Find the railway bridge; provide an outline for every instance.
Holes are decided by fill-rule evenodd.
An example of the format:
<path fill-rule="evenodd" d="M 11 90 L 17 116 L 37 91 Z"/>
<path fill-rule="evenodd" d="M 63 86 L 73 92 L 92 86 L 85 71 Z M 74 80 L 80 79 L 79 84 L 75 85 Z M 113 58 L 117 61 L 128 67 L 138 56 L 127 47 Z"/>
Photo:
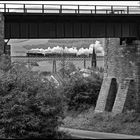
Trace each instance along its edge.
<path fill-rule="evenodd" d="M 115 113 L 119 113 L 124 111 L 129 110 L 135 109 L 140 112 L 140 10 L 139 6 L 124 6 L 110 5 L 106 6 L 100 5 L 70 5 L 36 4 L 26 4 L 0 3 L 0 51 L 2 55 L 4 52 L 4 39 L 25 39 L 54 38 L 105 38 L 105 44 L 104 48 L 105 52 L 105 67 L 104 78 L 100 92 L 95 110 L 95 112 L 111 111 Z"/>

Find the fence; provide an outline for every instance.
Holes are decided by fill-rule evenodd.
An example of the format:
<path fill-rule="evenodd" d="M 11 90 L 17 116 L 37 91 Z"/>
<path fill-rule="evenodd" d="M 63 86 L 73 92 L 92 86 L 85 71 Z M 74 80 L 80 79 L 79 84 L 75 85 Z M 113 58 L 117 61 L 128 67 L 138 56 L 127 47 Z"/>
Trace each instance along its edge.
<path fill-rule="evenodd" d="M 63 63 L 73 63 L 77 69 L 80 68 L 78 69 L 86 68 L 90 68 L 91 66 L 91 62 L 92 58 L 90 57 L 64 57 L 66 58 L 62 57 L 55 57 L 51 58 L 45 57 L 35 57 L 19 56 L 11 56 L 11 58 L 12 62 L 16 62 L 25 63 L 30 66 L 32 66 L 32 69 L 35 71 L 45 71 L 54 72 L 52 73 L 59 71 L 61 67 L 60 65 Z M 97 67 L 104 67 L 104 61 L 103 57 L 98 56 L 97 59 Z M 35 64 L 36 62 L 37 64 L 37 65 Z"/>

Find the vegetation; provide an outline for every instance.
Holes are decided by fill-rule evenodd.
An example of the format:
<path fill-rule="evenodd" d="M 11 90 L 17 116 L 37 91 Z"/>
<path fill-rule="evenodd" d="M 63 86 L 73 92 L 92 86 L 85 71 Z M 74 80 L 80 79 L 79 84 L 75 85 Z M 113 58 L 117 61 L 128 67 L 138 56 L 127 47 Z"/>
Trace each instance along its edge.
<path fill-rule="evenodd" d="M 63 138 L 64 136 L 62 132 L 61 134 L 58 130 L 58 126 L 60 126 L 62 122 L 63 116 L 64 118 L 63 111 L 63 102 L 62 102 L 60 94 L 58 94 L 53 84 L 48 81 L 44 82 L 41 82 L 41 80 L 38 74 L 29 70 L 27 67 L 22 64 L 11 64 L 11 66 L 8 62 L 9 65 L 3 69 L 1 69 L 0 82 L 0 137 L 3 138 L 48 138 L 52 139 L 57 138 Z M 2 59 L 6 62 L 9 60 L 5 60 L 5 55 Z"/>
<path fill-rule="evenodd" d="M 128 112 L 122 113 L 115 115 L 110 112 L 96 113 L 94 113 L 94 109 L 93 107 L 88 110 L 84 110 L 83 112 L 70 112 L 67 116 L 63 121 L 64 122 L 63 127 L 75 128 L 78 129 L 95 131 L 113 133 L 125 134 L 134 135 L 140 135 L 140 113 L 137 113 L 133 111 L 132 112 Z"/>
<path fill-rule="evenodd" d="M 79 72 L 75 73 L 68 82 L 66 86 L 67 87 L 64 87 L 65 91 L 64 93 L 66 97 L 67 101 L 68 109 L 66 113 L 66 116 L 63 121 L 63 127 L 73 128 L 87 130 L 104 132 L 115 133 L 125 134 L 136 135 L 140 135 L 140 113 L 138 113 L 134 110 L 121 113 L 116 115 L 111 112 L 95 113 L 94 111 L 96 104 L 97 99 L 101 85 L 102 80 L 103 76 L 103 68 L 90 68 L 88 69 L 92 70 L 92 75 L 84 78 Z"/>
<path fill-rule="evenodd" d="M 101 86 L 102 80 L 97 74 L 93 72 L 93 74 L 88 77 L 84 77 L 80 71 L 79 73 L 78 69 L 72 76 L 71 74 L 68 80 L 67 78 L 67 80 L 61 89 L 63 89 L 61 91 L 63 95 L 68 108 L 68 110 L 84 110 L 92 106 L 95 106 Z"/>
<path fill-rule="evenodd" d="M 68 62 L 66 59 L 62 59 L 59 66 L 60 67 L 59 72 L 63 77 L 63 78 L 67 78 L 68 77 L 69 78 L 71 73 L 77 70 L 75 66 L 72 62 Z"/>
<path fill-rule="evenodd" d="M 38 66 L 40 65 L 36 62 L 30 62 L 30 65 L 33 66 Z"/>
<path fill-rule="evenodd" d="M 9 55 L 6 55 L 4 54 L 0 56 L 0 68 L 1 74 L 3 72 L 7 72 L 11 67 L 11 63 Z"/>

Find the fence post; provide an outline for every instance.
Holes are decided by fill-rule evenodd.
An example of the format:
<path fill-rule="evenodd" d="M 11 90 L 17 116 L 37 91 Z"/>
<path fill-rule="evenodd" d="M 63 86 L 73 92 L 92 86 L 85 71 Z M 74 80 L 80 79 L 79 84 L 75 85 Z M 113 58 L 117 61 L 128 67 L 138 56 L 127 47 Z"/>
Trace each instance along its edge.
<path fill-rule="evenodd" d="M 111 12 L 114 13 L 113 10 L 113 6 L 111 6 Z"/>
<path fill-rule="evenodd" d="M 6 2 L 4 5 L 4 12 L 6 12 Z"/>
<path fill-rule="evenodd" d="M 84 55 L 84 69 L 86 69 L 86 59 Z"/>
<path fill-rule="evenodd" d="M 95 15 L 96 13 L 96 4 L 95 6 Z"/>
<path fill-rule="evenodd" d="M 78 15 L 79 13 L 79 4 L 78 6 Z"/>
<path fill-rule="evenodd" d="M 26 13 L 25 4 L 23 6 L 24 13 Z"/>
<path fill-rule="evenodd" d="M 56 61 L 54 57 L 53 62 L 53 73 L 56 73 Z"/>
<path fill-rule="evenodd" d="M 60 5 L 60 9 L 59 13 L 62 13 L 62 5 Z"/>
<path fill-rule="evenodd" d="M 44 13 L 44 4 L 42 4 L 42 13 Z"/>
<path fill-rule="evenodd" d="M 127 6 L 127 14 L 129 14 L 129 6 Z"/>

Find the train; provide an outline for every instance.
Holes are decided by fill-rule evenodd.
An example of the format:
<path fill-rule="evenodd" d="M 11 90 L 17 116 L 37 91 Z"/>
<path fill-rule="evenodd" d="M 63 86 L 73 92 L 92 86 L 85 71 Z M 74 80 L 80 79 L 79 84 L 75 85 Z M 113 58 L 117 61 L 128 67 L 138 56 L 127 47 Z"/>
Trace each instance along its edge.
<path fill-rule="evenodd" d="M 38 52 L 28 51 L 26 54 L 27 57 L 92 57 L 92 54 L 87 54 L 89 55 L 82 53 L 84 54 L 70 53 L 65 53 L 67 52 L 63 53 L 51 52 L 41 53 L 43 52 Z"/>

